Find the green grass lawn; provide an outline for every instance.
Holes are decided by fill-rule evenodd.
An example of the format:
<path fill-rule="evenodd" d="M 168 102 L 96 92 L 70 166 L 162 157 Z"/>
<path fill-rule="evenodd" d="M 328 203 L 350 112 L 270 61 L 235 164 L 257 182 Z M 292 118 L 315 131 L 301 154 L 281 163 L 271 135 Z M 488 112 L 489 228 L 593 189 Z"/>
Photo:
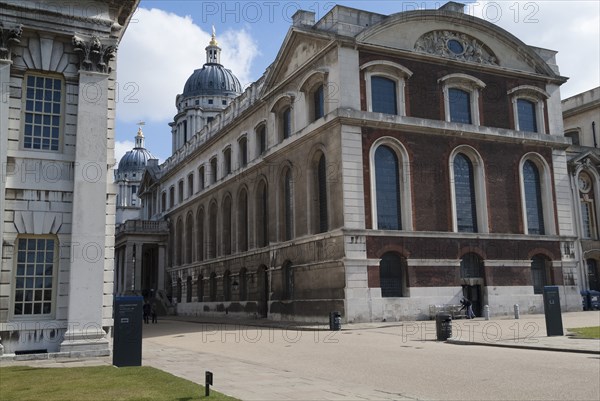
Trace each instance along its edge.
<path fill-rule="evenodd" d="M 97 367 L 73 368 L 54 368 L 8 367 L 0 368 L 0 398 L 4 401 L 14 400 L 19 401 L 27 400 L 60 401 L 149 400 L 163 401 L 170 400 L 184 401 L 201 400 L 237 400 L 211 390 L 210 398 L 204 397 L 204 387 L 162 371 L 151 367 L 129 367 L 119 368 L 111 366 L 101 366 Z"/>
<path fill-rule="evenodd" d="M 575 338 L 598 339 L 600 339 L 600 326 L 596 326 L 594 327 L 572 328 L 570 328 L 566 329 L 570 332 L 575 333 Z"/>

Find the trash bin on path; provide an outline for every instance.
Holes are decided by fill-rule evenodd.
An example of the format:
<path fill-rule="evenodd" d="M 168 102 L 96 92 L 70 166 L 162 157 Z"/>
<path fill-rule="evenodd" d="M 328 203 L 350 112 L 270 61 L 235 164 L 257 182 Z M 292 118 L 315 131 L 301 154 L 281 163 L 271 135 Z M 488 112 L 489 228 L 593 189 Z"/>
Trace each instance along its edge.
<path fill-rule="evenodd" d="M 438 341 L 444 341 L 451 337 L 452 337 L 452 316 L 448 313 L 441 312 L 436 314 L 436 333 Z"/>
<path fill-rule="evenodd" d="M 334 311 L 329 313 L 329 322 L 330 330 L 333 331 L 337 331 L 341 330 L 341 313 L 337 311 Z"/>

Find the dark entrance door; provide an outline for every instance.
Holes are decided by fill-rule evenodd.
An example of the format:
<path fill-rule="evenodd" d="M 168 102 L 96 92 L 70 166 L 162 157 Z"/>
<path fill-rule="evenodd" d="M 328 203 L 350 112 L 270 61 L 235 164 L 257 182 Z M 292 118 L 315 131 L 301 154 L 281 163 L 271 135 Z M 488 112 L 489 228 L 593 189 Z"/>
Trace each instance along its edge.
<path fill-rule="evenodd" d="M 259 302 L 258 309 L 260 316 L 264 318 L 268 317 L 268 311 L 269 289 L 269 280 L 267 271 L 264 266 L 259 269 L 259 278 L 258 276 L 259 284 Z"/>
<path fill-rule="evenodd" d="M 481 289 L 481 285 L 463 285 L 463 296 L 471 301 L 473 311 L 477 317 L 482 317 L 482 302 Z"/>

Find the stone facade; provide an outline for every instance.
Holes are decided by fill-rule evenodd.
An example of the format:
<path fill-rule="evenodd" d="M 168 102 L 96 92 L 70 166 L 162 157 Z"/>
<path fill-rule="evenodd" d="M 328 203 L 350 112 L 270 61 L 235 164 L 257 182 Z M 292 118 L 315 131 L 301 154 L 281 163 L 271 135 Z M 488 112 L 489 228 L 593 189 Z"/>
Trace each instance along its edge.
<path fill-rule="evenodd" d="M 570 246 L 570 251 L 577 262 L 578 272 L 582 279 L 579 287 L 583 290 L 591 290 L 600 291 L 600 240 L 598 228 L 600 185 L 600 152 L 598 148 L 599 135 L 598 128 L 600 121 L 600 86 L 562 101 L 565 136 L 571 139 L 572 145 L 567 150 L 570 185 L 570 193 L 574 207 L 572 211 L 572 217 L 577 238 Z"/>
<path fill-rule="evenodd" d="M 114 131 L 116 47 L 138 2 L 97 1 L 84 4 L 68 1 L 58 6 L 50 2 L 0 2 L 0 82 L 2 89 L 0 108 L 0 142 L 2 173 L 0 200 L 2 211 L 0 234 L 2 245 L 0 284 L 0 335 L 4 353 L 57 352 L 72 356 L 108 355 L 109 349 L 106 334 L 113 325 L 112 314 L 115 190 L 109 183 L 108 172 L 114 163 Z M 90 8 L 96 11 L 93 16 L 88 15 Z"/>
<path fill-rule="evenodd" d="M 525 313 L 543 312 L 542 286 L 559 285 L 563 310 L 581 310 L 578 288 L 582 278 L 569 248 L 575 239 L 567 164 L 568 139 L 564 139 L 559 88 L 566 79 L 559 75 L 552 51 L 530 47 L 497 26 L 463 14 L 456 2 L 437 10 L 412 11 L 386 16 L 338 6 L 317 22 L 312 12 L 298 11 L 276 59 L 263 76 L 190 137 L 161 165 L 146 174 L 140 191 L 147 219 L 168 221 L 165 289 L 176 301 L 179 314 L 225 314 L 326 322 L 330 311 L 341 311 L 346 322 L 429 318 L 430 305 L 457 304 L 463 295 L 473 300 L 477 314 L 486 303 L 494 314 L 509 314 L 516 302 Z"/>

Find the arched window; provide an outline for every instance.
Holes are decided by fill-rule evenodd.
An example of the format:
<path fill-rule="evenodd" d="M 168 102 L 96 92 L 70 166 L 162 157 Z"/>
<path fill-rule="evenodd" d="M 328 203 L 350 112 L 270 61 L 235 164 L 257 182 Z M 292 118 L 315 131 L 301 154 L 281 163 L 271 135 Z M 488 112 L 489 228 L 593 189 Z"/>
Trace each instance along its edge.
<path fill-rule="evenodd" d="M 203 302 L 204 296 L 204 285 L 203 278 L 202 274 L 199 274 L 197 280 L 197 296 L 198 302 Z"/>
<path fill-rule="evenodd" d="M 218 178 L 218 166 L 217 159 L 218 158 L 214 157 L 210 160 L 211 176 L 211 184 L 213 184 L 217 182 Z"/>
<path fill-rule="evenodd" d="M 587 273 L 589 289 L 596 291 L 600 291 L 600 274 L 597 263 L 596 259 L 587 259 Z"/>
<path fill-rule="evenodd" d="M 166 211 L 167 207 L 167 198 L 166 191 L 163 191 L 161 195 L 161 212 L 163 213 Z"/>
<path fill-rule="evenodd" d="M 223 287 L 224 301 L 231 301 L 231 275 L 229 270 L 228 270 L 224 273 L 223 280 Z"/>
<path fill-rule="evenodd" d="M 326 114 L 325 93 L 328 72 L 323 69 L 313 69 L 300 85 L 300 90 L 306 100 L 305 105 L 307 112 L 307 122 L 312 122 L 318 120 Z"/>
<path fill-rule="evenodd" d="M 223 255 L 227 255 L 231 254 L 231 248 L 232 250 L 231 242 L 232 244 L 231 225 L 232 221 L 231 216 L 231 196 L 226 196 L 223 202 L 223 209 L 222 222 L 223 226 L 222 229 L 222 237 Z"/>
<path fill-rule="evenodd" d="M 545 91 L 532 85 L 522 85 L 508 91 L 508 95 L 512 97 L 513 116 L 515 123 L 515 130 L 522 131 L 545 133 L 544 112 L 544 102 L 550 95 Z"/>
<path fill-rule="evenodd" d="M 263 123 L 257 127 L 256 130 L 256 137 L 257 155 L 260 156 L 266 151 L 267 147 L 267 145 L 266 124 Z"/>
<path fill-rule="evenodd" d="M 188 189 L 187 198 L 191 197 L 194 193 L 194 173 L 190 173 L 188 176 Z"/>
<path fill-rule="evenodd" d="M 240 252 L 248 251 L 248 200 L 247 191 L 243 188 L 241 192 L 240 190 L 238 205 L 238 248 Z"/>
<path fill-rule="evenodd" d="M 239 300 L 242 301 L 246 301 L 248 297 L 247 284 L 247 269 L 243 267 L 240 271 L 239 276 Z"/>
<path fill-rule="evenodd" d="M 293 215 L 293 181 L 291 169 L 287 168 L 283 175 L 281 198 L 282 214 L 281 212 L 282 225 L 281 223 L 282 231 L 282 240 L 287 241 L 291 240 L 294 236 Z"/>
<path fill-rule="evenodd" d="M 406 116 L 405 93 L 405 87 L 406 81 L 412 76 L 412 72 L 402 65 L 385 60 L 375 60 L 366 63 L 359 68 L 364 71 L 364 75 L 366 91 L 366 100 L 367 111 Z"/>
<path fill-rule="evenodd" d="M 204 243 L 205 239 L 204 232 L 205 228 L 204 219 L 204 209 L 200 208 L 197 215 L 197 234 L 196 238 L 197 248 L 197 260 L 202 261 L 204 260 Z"/>
<path fill-rule="evenodd" d="M 214 303 L 217 299 L 217 282 L 216 273 L 212 272 L 210 276 L 210 289 L 209 287 L 210 293 L 210 301 Z"/>
<path fill-rule="evenodd" d="M 387 114 L 398 114 L 397 110 L 398 110 L 396 94 L 397 94 L 396 82 L 394 80 L 380 76 L 372 76 L 371 81 L 372 111 Z"/>
<path fill-rule="evenodd" d="M 317 175 L 316 179 L 317 189 L 317 200 L 318 214 L 317 212 L 318 220 L 318 233 L 322 233 L 328 231 L 328 212 L 327 189 L 327 167 L 325 155 L 323 153 L 317 162 Z"/>
<path fill-rule="evenodd" d="M 188 303 L 192 302 L 192 277 L 190 276 L 187 277 L 186 286 L 186 302 Z"/>
<path fill-rule="evenodd" d="M 189 213 L 186 220 L 185 256 L 185 263 L 187 264 L 192 263 L 193 259 L 192 260 L 193 248 L 193 227 L 194 221 L 192 213 Z"/>
<path fill-rule="evenodd" d="M 471 160 L 461 152 L 455 156 L 453 165 L 454 171 L 454 184 L 457 230 L 459 232 L 478 232 L 477 221 L 476 197 L 473 167 Z"/>
<path fill-rule="evenodd" d="M 223 152 L 223 176 L 226 176 L 231 173 L 232 169 L 231 147 L 228 146 Z"/>
<path fill-rule="evenodd" d="M 384 230 L 402 230 L 401 205 L 400 182 L 399 171 L 400 173 L 398 158 L 395 152 L 388 146 L 383 145 L 378 147 L 375 153 L 375 178 L 377 209 L 377 229 Z"/>
<path fill-rule="evenodd" d="M 382 297 L 400 297 L 405 296 L 407 286 L 406 283 L 406 259 L 392 252 L 388 252 L 383 255 L 380 262 L 380 284 Z"/>
<path fill-rule="evenodd" d="M 282 277 L 283 299 L 289 300 L 294 298 L 294 272 L 293 267 L 290 261 L 286 261 L 282 267 Z"/>
<path fill-rule="evenodd" d="M 213 203 L 210 208 L 209 219 L 209 227 L 208 250 L 208 258 L 215 258 L 217 255 L 217 214 L 218 212 L 216 203 Z"/>
<path fill-rule="evenodd" d="M 268 245 L 268 198 L 267 185 L 265 181 L 261 181 L 258 186 L 258 189 L 256 195 L 256 217 L 257 247 L 264 247 Z"/>
<path fill-rule="evenodd" d="M 199 190 L 203 190 L 205 187 L 205 170 L 204 166 L 200 166 L 198 170 L 199 184 Z"/>
<path fill-rule="evenodd" d="M 537 255 L 532 258 L 531 264 L 532 280 L 535 294 L 542 294 L 544 286 L 549 285 L 549 280 L 551 276 L 550 271 L 550 267 L 551 262 L 546 256 L 542 255 Z"/>
<path fill-rule="evenodd" d="M 528 159 L 523 165 L 523 182 L 525 194 L 525 199 L 527 223 L 528 233 L 536 235 L 545 235 L 545 229 L 542 197 L 540 173 L 535 163 Z"/>
<path fill-rule="evenodd" d="M 467 74 L 457 73 L 442 77 L 439 81 L 443 86 L 445 121 L 452 122 L 480 125 L 479 104 L 480 91 L 487 86 L 480 80 Z"/>
<path fill-rule="evenodd" d="M 246 167 L 248 160 L 247 143 L 247 139 L 245 135 L 238 140 L 239 152 L 239 164 L 241 168 Z"/>
<path fill-rule="evenodd" d="M 472 253 L 467 253 L 461 258 L 460 267 L 460 274 L 461 278 L 483 278 L 483 263 L 481 259 L 478 254 Z"/>
<path fill-rule="evenodd" d="M 175 258 L 175 262 L 177 266 L 181 266 L 183 264 L 184 246 L 184 241 L 183 237 L 184 231 L 183 222 L 180 217 L 177 222 L 176 235 Z"/>

